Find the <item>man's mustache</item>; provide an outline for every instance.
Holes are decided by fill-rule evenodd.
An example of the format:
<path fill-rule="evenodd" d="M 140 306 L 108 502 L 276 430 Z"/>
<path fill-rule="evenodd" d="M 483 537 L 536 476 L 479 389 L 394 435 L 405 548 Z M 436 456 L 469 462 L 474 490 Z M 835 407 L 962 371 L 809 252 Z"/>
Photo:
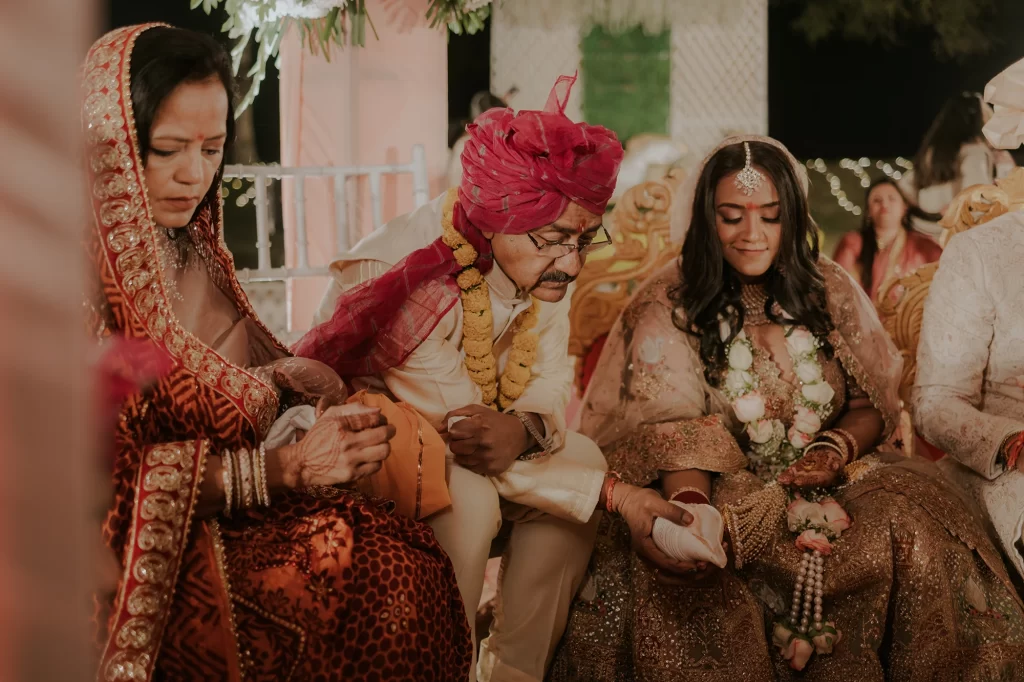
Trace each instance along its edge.
<path fill-rule="evenodd" d="M 553 271 L 546 272 L 538 279 L 538 284 L 545 282 L 568 283 L 573 282 L 576 278 L 575 276 L 571 276 L 562 271 L 555 270 Z"/>

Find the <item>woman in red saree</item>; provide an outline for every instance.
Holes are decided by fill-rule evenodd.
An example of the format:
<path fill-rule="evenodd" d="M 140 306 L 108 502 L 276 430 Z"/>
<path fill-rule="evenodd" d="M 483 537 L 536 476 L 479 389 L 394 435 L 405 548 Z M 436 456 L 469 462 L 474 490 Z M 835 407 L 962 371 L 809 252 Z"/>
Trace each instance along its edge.
<path fill-rule="evenodd" d="M 889 178 L 884 177 L 873 182 L 866 192 L 866 209 L 861 230 L 844 235 L 837 246 L 834 255 L 835 262 L 849 272 L 875 303 L 882 285 L 890 280 L 901 277 L 926 264 L 937 261 L 941 254 L 941 247 L 929 237 L 911 229 L 911 215 L 921 211 L 912 209 L 896 182 Z"/>
<path fill-rule="evenodd" d="M 124 401 L 115 432 L 114 500 L 104 528 L 105 543 L 120 558 L 123 574 L 108 615 L 99 675 L 102 680 L 458 680 L 467 677 L 471 658 L 469 630 L 451 566 L 427 526 L 391 513 L 373 499 L 331 486 L 349 483 L 377 471 L 388 454 L 394 426 L 347 432 L 336 408 L 327 408 L 301 441 L 272 448 L 264 440 L 283 408 L 319 397 L 337 401 L 337 379 L 315 363 L 293 358 L 258 320 L 234 276 L 233 261 L 223 242 L 219 188 L 225 145 L 231 138 L 230 59 L 211 38 L 178 29 L 148 25 L 115 29 L 92 46 L 84 70 L 84 122 L 94 222 L 88 246 L 99 277 L 92 318 L 97 335 L 150 340 L 173 367 L 158 383 Z"/>

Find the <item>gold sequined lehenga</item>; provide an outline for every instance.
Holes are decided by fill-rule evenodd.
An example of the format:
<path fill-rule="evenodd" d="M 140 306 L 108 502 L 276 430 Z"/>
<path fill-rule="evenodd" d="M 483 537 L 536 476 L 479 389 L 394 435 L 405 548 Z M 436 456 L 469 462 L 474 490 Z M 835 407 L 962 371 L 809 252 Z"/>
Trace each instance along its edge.
<path fill-rule="evenodd" d="M 573 604 L 568 628 L 551 670 L 550 680 L 733 682 L 794 679 L 869 682 L 877 680 L 1024 680 L 1024 609 L 995 548 L 967 503 L 940 479 L 931 463 L 875 453 L 852 465 L 860 471 L 834 495 L 854 520 L 825 562 L 824 611 L 843 634 L 832 655 L 814 656 L 803 673 L 792 672 L 771 643 L 771 621 L 787 608 L 802 554 L 781 519 L 767 550 L 740 571 L 728 566 L 701 583 L 674 587 L 657 582 L 631 549 L 628 530 L 620 518 L 604 518 L 587 579 Z M 746 467 L 746 459 L 734 433 L 739 433 L 724 395 L 704 381 L 702 366 L 692 341 L 674 326 L 667 291 L 678 282 L 678 264 L 672 263 L 646 284 L 615 326 L 584 401 L 581 431 L 601 445 L 611 467 L 632 484 L 646 485 L 658 479 L 658 472 L 694 468 L 714 472 L 712 501 L 720 510 L 764 486 Z M 829 335 L 835 358 L 821 356 L 823 373 L 835 391 L 828 423 L 833 423 L 850 400 L 867 396 L 884 417 L 888 435 L 898 416 L 897 385 L 901 363 L 864 294 L 837 265 L 822 258 L 830 312 L 837 329 Z M 756 351 L 754 364 L 770 418 L 791 422 L 793 389 L 766 352 Z"/>

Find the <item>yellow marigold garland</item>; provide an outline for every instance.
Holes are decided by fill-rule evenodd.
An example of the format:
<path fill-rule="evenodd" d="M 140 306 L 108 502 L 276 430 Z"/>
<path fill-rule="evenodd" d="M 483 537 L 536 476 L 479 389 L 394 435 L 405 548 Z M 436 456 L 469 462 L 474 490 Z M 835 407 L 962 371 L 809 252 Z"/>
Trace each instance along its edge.
<path fill-rule="evenodd" d="M 538 323 L 538 301 L 534 299 L 531 307 L 517 318 L 509 359 L 501 378 L 497 379 L 496 360 L 493 354 L 493 320 L 487 283 L 475 265 L 478 253 L 453 226 L 454 205 L 457 200 L 457 190 L 451 189 L 447 194 L 442 213 L 443 242 L 452 249 L 458 263 L 463 269 L 456 277 L 463 309 L 463 348 L 466 354 L 465 365 L 472 380 L 481 387 L 483 403 L 489 407 L 505 409 L 521 396 L 532 374 L 531 368 L 536 358 L 539 337 L 531 331 Z"/>

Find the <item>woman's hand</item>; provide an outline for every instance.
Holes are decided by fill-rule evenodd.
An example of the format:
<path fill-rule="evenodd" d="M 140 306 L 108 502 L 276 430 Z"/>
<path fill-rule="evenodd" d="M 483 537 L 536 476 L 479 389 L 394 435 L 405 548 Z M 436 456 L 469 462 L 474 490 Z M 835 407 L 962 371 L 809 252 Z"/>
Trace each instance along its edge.
<path fill-rule="evenodd" d="M 680 525 L 688 525 L 693 522 L 693 517 L 683 509 L 665 500 L 654 489 L 642 488 L 619 482 L 615 486 L 612 493 L 613 511 L 621 516 L 630 529 L 633 549 L 643 559 L 658 569 L 671 573 L 682 574 L 691 573 L 697 570 L 697 564 L 688 562 L 681 562 L 669 557 L 656 546 L 652 536 L 654 521 L 659 517 Z"/>
<path fill-rule="evenodd" d="M 390 453 L 390 440 L 396 433 L 395 426 L 384 423 L 380 426 L 356 432 L 347 431 L 343 418 L 337 411 L 339 407 L 330 407 L 322 414 L 308 433 L 299 442 L 278 449 L 282 460 L 283 480 L 286 486 L 293 488 L 303 488 L 315 485 L 333 485 L 349 483 L 376 473 Z"/>
<path fill-rule="evenodd" d="M 781 485 L 802 488 L 831 487 L 837 483 L 844 463 L 842 456 L 830 448 L 822 447 L 811 444 L 804 455 L 800 459 L 779 475 L 777 480 Z"/>
<path fill-rule="evenodd" d="M 335 394 L 329 394 L 327 395 L 323 395 L 318 398 L 315 410 L 315 418 L 319 419 L 326 411 L 332 407 L 345 404 L 345 397 Z"/>

